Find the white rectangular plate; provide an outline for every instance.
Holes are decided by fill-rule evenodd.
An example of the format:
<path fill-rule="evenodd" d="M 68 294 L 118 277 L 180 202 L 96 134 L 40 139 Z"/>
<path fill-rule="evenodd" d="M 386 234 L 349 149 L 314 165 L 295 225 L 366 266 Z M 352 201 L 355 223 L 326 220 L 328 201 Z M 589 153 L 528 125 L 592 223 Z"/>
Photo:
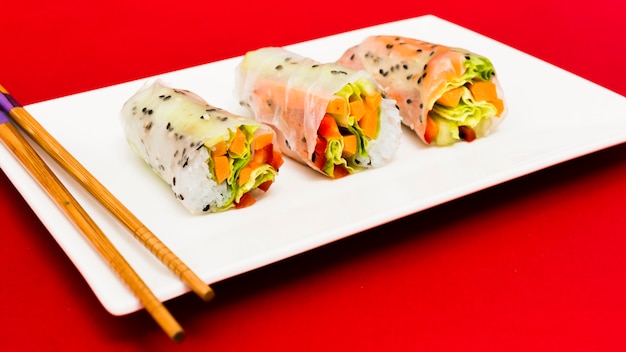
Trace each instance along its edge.
<path fill-rule="evenodd" d="M 360 42 L 368 35 L 391 34 L 417 38 L 437 43 L 465 48 L 488 57 L 493 61 L 510 109 L 506 119 L 494 134 L 484 139 L 443 148 L 427 148 L 406 128 L 396 158 L 385 167 L 367 171 L 337 180 L 326 179 L 315 172 L 290 160 L 286 161 L 270 191 L 253 206 L 245 209 L 198 216 L 190 215 L 176 200 L 168 188 L 127 146 L 119 122 L 119 112 L 123 103 L 145 83 L 157 78 L 152 77 L 26 106 L 27 110 L 174 252 L 207 283 L 213 283 L 320 246 L 373 227 L 561 162 L 626 141 L 626 98 L 547 63 L 483 36 L 433 16 L 424 16 L 353 31 L 289 46 L 290 50 L 323 62 L 337 60 L 347 47 Z M 106 309 L 113 315 L 122 315 L 141 309 L 140 303 L 4 147 L 0 149 L 0 165 L 84 277 Z M 46 155 L 37 148 L 76 197 L 159 298 L 164 301 L 188 292 L 188 288 L 134 239 L 132 235 Z M 234 69 L 240 58 L 226 60 L 159 75 L 169 85 L 194 91 L 211 103 L 236 113 L 246 114 L 233 95 Z M 558 100 L 550 98 L 556 93 L 561 95 Z"/>

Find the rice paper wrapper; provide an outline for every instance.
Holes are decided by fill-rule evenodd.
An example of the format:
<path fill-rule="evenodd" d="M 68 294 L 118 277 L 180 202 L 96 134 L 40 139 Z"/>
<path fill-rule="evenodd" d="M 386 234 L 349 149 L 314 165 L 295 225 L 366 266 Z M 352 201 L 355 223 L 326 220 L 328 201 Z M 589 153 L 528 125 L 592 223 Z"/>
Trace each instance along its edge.
<path fill-rule="evenodd" d="M 246 53 L 242 61 L 236 68 L 235 87 L 235 94 L 240 100 L 240 104 L 248 108 L 257 120 L 272 127 L 276 133 L 279 147 L 284 154 L 319 171 L 313 162 L 312 158 L 316 145 L 317 132 L 329 103 L 336 93 L 348 84 L 364 78 L 370 81 L 376 88 L 381 89 L 368 72 L 360 70 L 353 70 L 334 63 L 323 64 L 310 58 L 304 57 L 279 47 L 267 47 Z M 392 99 L 383 99 L 381 105 L 382 109 L 379 138 L 370 141 L 368 167 L 379 167 L 388 163 L 392 158 L 399 144 L 401 129 L 400 117 Z"/>
<path fill-rule="evenodd" d="M 218 183 L 210 169 L 208 162 L 211 157 L 211 148 L 221 141 L 230 139 L 233 132 L 241 126 L 249 126 L 258 133 L 274 133 L 267 126 L 263 126 L 252 118 L 236 115 L 220 108 L 210 105 L 198 95 L 186 90 L 172 88 L 166 85 L 159 79 L 151 84 L 148 83 L 127 100 L 121 110 L 121 122 L 126 139 L 132 150 L 140 156 L 160 178 L 168 184 L 178 200 L 193 214 L 222 211 L 234 205 L 229 203 L 242 195 L 232 193 L 236 192 L 224 182 Z"/>
<path fill-rule="evenodd" d="M 368 71 L 382 87 L 389 97 L 396 100 L 403 123 L 412 129 L 424 141 L 430 145 L 430 141 L 425 140 L 427 117 L 437 101 L 446 91 L 463 84 L 462 77 L 468 72 L 467 62 L 477 62 L 480 66 L 484 64 L 491 65 L 489 59 L 465 49 L 452 47 L 405 37 L 381 35 L 367 37 L 364 41 L 346 50 L 337 63 L 355 69 Z M 507 113 L 507 108 L 502 88 L 495 74 L 495 69 L 491 67 L 492 74 L 486 79 L 495 85 L 500 106 L 499 115 L 482 119 L 479 124 L 474 117 L 458 125 L 465 124 L 476 130 L 476 137 L 484 137 L 492 133 L 504 119 Z M 444 145 L 456 142 L 446 139 Z"/>

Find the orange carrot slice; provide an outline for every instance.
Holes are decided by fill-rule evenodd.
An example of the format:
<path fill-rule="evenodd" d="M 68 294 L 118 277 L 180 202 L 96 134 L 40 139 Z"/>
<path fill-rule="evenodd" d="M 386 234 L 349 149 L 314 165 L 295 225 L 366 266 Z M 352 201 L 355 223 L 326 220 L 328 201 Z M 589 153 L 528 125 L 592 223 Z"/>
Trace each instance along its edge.
<path fill-rule="evenodd" d="M 362 130 L 364 135 L 372 139 L 376 138 L 377 131 L 378 127 L 378 110 L 367 109 L 361 118 L 358 123 Z"/>
<path fill-rule="evenodd" d="M 349 157 L 355 154 L 357 149 L 357 139 L 355 135 L 345 135 L 344 137 L 343 135 L 344 147 L 342 153 L 343 158 L 348 157 Z"/>
<path fill-rule="evenodd" d="M 365 106 L 362 100 L 356 100 L 349 103 L 350 109 L 350 115 L 355 117 L 356 122 L 357 120 L 358 122 L 365 112 Z"/>
<path fill-rule="evenodd" d="M 470 91 L 475 99 L 481 101 L 489 101 L 493 100 L 497 98 L 497 94 L 495 85 L 491 82 L 487 81 L 476 81 L 469 85 Z"/>
<path fill-rule="evenodd" d="M 330 114 L 342 116 L 347 116 L 349 112 L 348 105 L 345 99 L 345 98 L 339 96 L 335 96 L 329 103 L 327 107 L 326 112 Z"/>
<path fill-rule="evenodd" d="M 230 146 L 229 147 L 229 151 L 237 155 L 241 155 L 245 152 L 246 144 L 246 137 L 244 133 L 239 129 L 237 129 L 236 132 L 235 136 L 231 142 Z"/>
<path fill-rule="evenodd" d="M 273 137 L 274 137 L 273 133 L 267 133 L 265 134 L 259 135 L 255 137 L 254 142 L 254 149 L 257 150 L 262 149 L 273 142 Z"/>
<path fill-rule="evenodd" d="M 240 186 L 246 183 L 249 179 L 253 170 L 253 167 L 249 164 L 245 166 L 241 169 L 239 173 L 238 184 Z"/>
<path fill-rule="evenodd" d="M 211 154 L 213 157 L 218 156 L 225 155 L 227 152 L 226 144 L 225 141 L 220 141 L 211 148 Z"/>
<path fill-rule="evenodd" d="M 470 91 L 475 99 L 481 101 L 486 101 L 493 104 L 497 110 L 497 116 L 501 115 L 504 109 L 504 105 L 502 99 L 499 98 L 497 93 L 495 84 L 491 82 L 487 81 L 477 81 L 472 83 L 469 87 Z"/>
<path fill-rule="evenodd" d="M 446 91 L 436 102 L 442 105 L 449 107 L 456 107 L 458 104 L 462 95 L 463 95 L 464 89 L 463 87 L 459 87 Z"/>
<path fill-rule="evenodd" d="M 380 105 L 382 101 L 382 97 L 379 93 L 375 93 L 377 94 L 370 95 L 365 98 L 365 103 L 368 108 L 377 110 Z"/>
<path fill-rule="evenodd" d="M 216 177 L 216 182 L 219 184 L 229 177 L 231 169 L 230 167 L 229 158 L 224 155 L 219 156 L 215 156 L 213 157 L 215 177 Z"/>

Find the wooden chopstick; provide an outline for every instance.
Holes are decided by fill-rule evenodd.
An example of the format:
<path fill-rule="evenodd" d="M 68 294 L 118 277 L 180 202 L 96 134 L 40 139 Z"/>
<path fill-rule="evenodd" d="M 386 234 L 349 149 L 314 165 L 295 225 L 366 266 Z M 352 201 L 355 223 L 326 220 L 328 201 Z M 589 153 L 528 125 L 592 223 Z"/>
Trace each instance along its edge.
<path fill-rule="evenodd" d="M 184 332 L 182 328 L 169 312 L 119 252 L 53 172 L 11 122 L 5 111 L 0 110 L 0 138 L 4 144 L 21 163 L 64 213 L 82 232 L 85 236 L 123 280 L 141 302 L 145 308 L 173 341 L 180 342 L 184 337 Z"/>
<path fill-rule="evenodd" d="M 94 197 L 102 204 L 128 228 L 138 240 L 195 292 L 202 300 L 209 301 L 214 297 L 214 293 L 210 286 L 200 279 L 196 274 L 138 219 L 107 189 L 90 173 L 48 132 L 37 122 L 35 118 L 14 99 L 2 85 L 0 85 L 0 106 L 13 120 L 23 130 L 67 172 L 76 180 Z"/>

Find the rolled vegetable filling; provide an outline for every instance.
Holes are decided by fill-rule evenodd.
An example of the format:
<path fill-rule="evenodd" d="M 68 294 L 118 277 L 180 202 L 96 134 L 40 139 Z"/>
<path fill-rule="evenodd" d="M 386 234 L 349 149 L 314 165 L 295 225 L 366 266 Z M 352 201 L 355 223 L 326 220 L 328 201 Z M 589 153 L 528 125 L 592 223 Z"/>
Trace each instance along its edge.
<path fill-rule="evenodd" d="M 210 105 L 190 91 L 170 88 L 157 79 L 152 85 L 143 87 L 124 104 L 121 113 L 122 123 L 128 144 L 151 168 L 163 180 L 167 182 L 178 200 L 192 213 L 215 212 L 248 206 L 255 202 L 253 190 L 267 191 L 274 180 L 283 161 L 279 148 L 274 146 L 275 135 L 272 129 L 250 118 L 234 114 Z"/>
<path fill-rule="evenodd" d="M 340 90 L 329 103 L 324 116 L 319 127 L 313 161 L 318 168 L 330 176 L 335 178 L 344 176 L 362 168 L 361 160 L 369 160 L 367 149 L 370 140 L 377 138 L 380 125 L 380 103 L 383 96 L 365 79 L 359 79 L 353 83 L 349 83 Z"/>
<path fill-rule="evenodd" d="M 324 64 L 277 47 L 267 47 L 246 53 L 236 71 L 235 93 L 240 97 L 240 104 L 250 110 L 256 120 L 269 126 L 275 131 L 279 147 L 283 154 L 331 178 L 339 178 L 365 169 L 382 167 L 390 161 L 398 147 L 401 134 L 401 118 L 395 101 L 384 96 L 382 89 L 369 73 L 362 70 L 352 70 L 337 64 Z"/>
<path fill-rule="evenodd" d="M 507 111 L 502 89 L 496 76 L 494 65 L 489 59 L 466 49 L 446 46 L 413 38 L 389 35 L 368 36 L 362 42 L 347 49 L 338 60 L 338 64 L 357 70 L 364 70 L 372 75 L 384 90 L 384 94 L 391 99 L 395 100 L 404 124 L 412 130 L 428 145 L 449 145 L 461 141 L 469 141 L 487 136 L 494 131 L 504 119 Z"/>
<path fill-rule="evenodd" d="M 451 144 L 458 140 L 472 141 L 478 137 L 484 135 L 490 126 L 491 118 L 501 116 L 504 110 L 503 100 L 499 98 L 495 84 L 490 80 L 494 74 L 493 66 L 488 59 L 481 57 L 467 57 L 464 62 L 465 72 L 461 77 L 446 83 L 445 89 L 428 113 L 425 136 L 426 142 L 441 145 Z"/>
<path fill-rule="evenodd" d="M 274 133 L 266 133 L 255 135 L 258 126 L 242 125 L 234 130 L 230 130 L 227 139 L 220 140 L 211 147 L 207 147 L 211 156 L 208 160 L 208 165 L 216 183 L 225 185 L 227 189 L 226 194 L 230 195 L 217 210 L 225 210 L 234 205 L 237 208 L 248 206 L 254 203 L 255 199 L 248 193 L 258 188 L 266 192 L 273 182 L 277 172 L 283 161 L 281 154 L 274 151 L 272 142 Z"/>

